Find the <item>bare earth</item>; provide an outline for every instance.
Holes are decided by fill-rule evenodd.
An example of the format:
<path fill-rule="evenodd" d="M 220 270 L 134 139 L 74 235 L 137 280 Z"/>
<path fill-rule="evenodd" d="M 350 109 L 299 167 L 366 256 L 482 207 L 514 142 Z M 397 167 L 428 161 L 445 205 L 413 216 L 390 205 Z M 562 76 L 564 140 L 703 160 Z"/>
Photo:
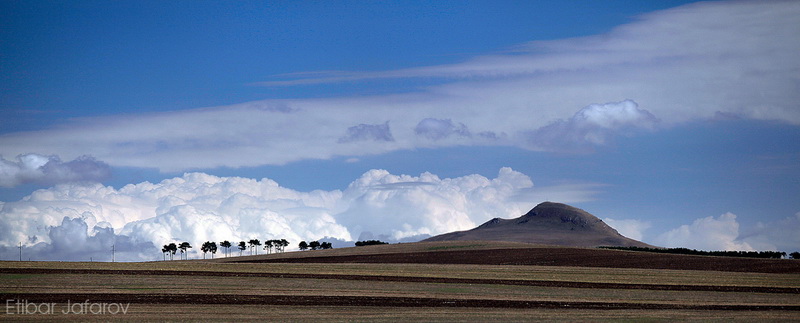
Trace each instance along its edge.
<path fill-rule="evenodd" d="M 313 257 L 310 253 L 308 257 L 249 259 L 240 260 L 245 262 L 326 263 L 400 263 L 510 265 L 570 266 L 621 268 L 664 269 L 775 273 L 800 273 L 800 261 L 786 261 L 778 259 L 763 259 L 680 255 L 639 252 L 630 252 L 602 249 L 576 248 L 563 247 L 558 249 L 546 248 L 524 248 L 485 250 L 452 250 L 421 252 L 331 256 Z"/>

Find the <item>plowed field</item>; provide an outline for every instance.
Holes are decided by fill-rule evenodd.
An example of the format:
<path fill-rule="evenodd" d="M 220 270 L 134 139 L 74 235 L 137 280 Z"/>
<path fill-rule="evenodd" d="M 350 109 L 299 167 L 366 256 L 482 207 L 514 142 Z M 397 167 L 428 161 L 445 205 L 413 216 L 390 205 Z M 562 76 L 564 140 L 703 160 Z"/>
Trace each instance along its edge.
<path fill-rule="evenodd" d="M 658 319 L 698 319 L 707 320 L 731 318 L 789 320 L 800 318 L 800 261 L 665 255 L 595 249 L 531 247 L 527 248 L 516 245 L 494 245 L 483 242 L 457 245 L 452 243 L 341 249 L 219 259 L 138 263 L 0 262 L 0 293 L 9 305 L 1 319 L 49 321 L 80 320 L 183 321 L 344 320 L 393 321 L 404 320 L 427 321 L 547 320 Z M 19 311 L 26 304 L 53 304 L 58 310 L 82 302 L 120 305 L 126 313 L 24 313 Z"/>

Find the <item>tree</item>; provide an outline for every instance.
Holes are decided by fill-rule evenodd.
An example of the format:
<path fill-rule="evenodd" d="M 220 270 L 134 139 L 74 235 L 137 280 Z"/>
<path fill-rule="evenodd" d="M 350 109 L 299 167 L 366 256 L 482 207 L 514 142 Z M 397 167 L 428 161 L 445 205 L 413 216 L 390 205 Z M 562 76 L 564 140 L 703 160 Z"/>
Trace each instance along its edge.
<path fill-rule="evenodd" d="M 247 243 L 249 243 L 251 250 L 251 255 L 253 254 L 253 250 L 255 250 L 255 254 L 257 255 L 257 248 L 262 245 L 259 239 L 252 239 Z"/>
<path fill-rule="evenodd" d="M 247 249 L 246 244 L 246 242 L 244 241 L 240 241 L 238 245 L 238 247 L 240 251 L 240 256 L 242 256 L 242 252 Z"/>
<path fill-rule="evenodd" d="M 201 251 L 203 252 L 203 259 L 205 259 L 206 253 L 210 251 L 211 249 L 211 245 L 210 247 L 211 242 L 207 241 L 203 243 L 201 247 Z"/>
<path fill-rule="evenodd" d="M 272 253 L 272 250 L 274 243 L 277 240 L 268 240 L 264 242 L 264 249 L 267 250 L 268 253 Z"/>
<path fill-rule="evenodd" d="M 323 242 L 320 244 L 320 248 L 323 249 L 332 249 L 332 243 L 330 242 Z"/>
<path fill-rule="evenodd" d="M 210 247 L 209 251 L 210 251 L 212 255 L 212 259 L 214 258 L 214 254 L 216 253 L 218 249 L 216 243 L 217 242 L 210 242 Z"/>
<path fill-rule="evenodd" d="M 193 247 L 187 242 L 183 242 L 177 247 L 181 250 L 182 256 L 185 255 L 185 259 L 189 260 L 188 259 L 188 249 Z"/>
<path fill-rule="evenodd" d="M 173 260 L 174 258 L 174 256 L 178 249 L 178 247 L 175 243 L 171 243 L 167 245 L 166 245 L 162 248 L 162 252 L 168 253 L 170 255 L 170 259 Z"/>
<path fill-rule="evenodd" d="M 289 245 L 289 242 L 285 239 L 273 239 L 275 240 L 270 240 L 266 242 L 270 248 L 270 252 L 272 249 L 273 246 L 275 251 L 276 252 L 283 252 L 285 251 L 285 247 Z"/>
<path fill-rule="evenodd" d="M 227 258 L 229 255 L 229 250 L 232 245 L 229 241 L 226 240 L 220 243 L 220 247 L 226 248 L 225 249 L 225 253 Z"/>
<path fill-rule="evenodd" d="M 281 252 L 285 252 L 285 247 L 289 245 L 289 241 L 285 240 L 286 239 L 281 239 L 280 242 L 281 248 Z"/>
<path fill-rule="evenodd" d="M 309 243 L 309 248 L 310 246 L 311 250 L 316 250 L 320 248 L 320 246 L 321 246 L 319 241 L 313 241 Z"/>
<path fill-rule="evenodd" d="M 170 243 L 168 246 L 169 248 L 171 261 L 172 260 L 174 259 L 174 255 L 176 254 L 178 250 L 178 246 L 174 243 Z"/>
<path fill-rule="evenodd" d="M 164 262 L 166 259 L 166 254 L 167 254 L 169 250 L 166 248 L 169 246 L 165 245 L 164 245 L 162 249 L 162 254 L 164 258 Z"/>
<path fill-rule="evenodd" d="M 795 251 L 795 252 L 790 253 L 789 256 L 793 259 L 800 259 L 800 252 Z"/>
<path fill-rule="evenodd" d="M 355 246 L 363 246 L 376 245 L 387 244 L 389 243 L 378 240 L 368 240 L 364 241 L 359 241 L 355 242 Z"/>
<path fill-rule="evenodd" d="M 301 241 L 298 246 L 301 251 L 307 250 L 309 247 L 308 243 L 304 241 Z"/>

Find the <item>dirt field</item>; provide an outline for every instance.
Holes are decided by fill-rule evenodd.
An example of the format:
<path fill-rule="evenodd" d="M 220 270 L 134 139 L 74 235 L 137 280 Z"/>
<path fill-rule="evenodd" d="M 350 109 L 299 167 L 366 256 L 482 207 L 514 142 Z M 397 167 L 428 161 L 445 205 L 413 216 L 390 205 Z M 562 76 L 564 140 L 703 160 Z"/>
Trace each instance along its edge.
<path fill-rule="evenodd" d="M 92 321 L 120 320 L 145 321 L 271 320 L 394 321 L 482 321 L 500 319 L 511 321 L 544 320 L 590 321 L 614 319 L 639 320 L 647 319 L 666 320 L 682 319 L 725 320 L 732 318 L 752 320 L 800 320 L 800 275 L 794 260 L 722 259 L 718 257 L 677 257 L 670 260 L 683 263 L 663 269 L 666 264 L 646 254 L 620 251 L 502 244 L 461 242 L 396 245 L 229 258 L 210 261 L 178 261 L 137 263 L 0 262 L 0 293 L 7 303 L 2 320 L 62 321 L 67 320 Z M 69 306 L 82 302 L 120 306 L 127 305 L 125 313 L 66 313 Z M 24 304 L 52 304 L 57 310 L 50 313 L 23 313 Z"/>
<path fill-rule="evenodd" d="M 723 257 L 693 256 L 610 250 L 603 249 L 569 248 L 550 249 L 546 248 L 511 248 L 491 250 L 450 250 L 421 252 L 329 256 L 314 257 L 310 252 L 307 257 L 250 259 L 244 259 L 240 262 L 266 262 L 309 263 L 396 263 L 514 265 L 563 266 L 572 266 L 618 268 L 665 269 L 742 272 L 781 273 L 800 273 L 800 261 L 786 261 L 778 259 L 762 259 Z"/>

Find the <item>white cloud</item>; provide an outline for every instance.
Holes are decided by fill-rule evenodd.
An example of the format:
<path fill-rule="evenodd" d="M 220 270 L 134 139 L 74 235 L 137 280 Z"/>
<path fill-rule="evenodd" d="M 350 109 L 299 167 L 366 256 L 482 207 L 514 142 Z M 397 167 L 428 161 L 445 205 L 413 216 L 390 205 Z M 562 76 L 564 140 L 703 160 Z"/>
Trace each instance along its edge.
<path fill-rule="evenodd" d="M 496 178 L 491 180 L 479 175 L 472 175 L 450 179 L 441 179 L 437 176 L 429 173 L 424 173 L 417 177 L 402 175 L 393 175 L 383 170 L 372 170 L 353 182 L 344 193 L 343 199 L 348 201 L 348 207 L 336 217 L 339 221 L 350 229 L 356 237 L 367 231 L 374 234 L 389 234 L 396 240 L 417 235 L 434 235 L 457 230 L 467 230 L 496 216 L 505 217 L 518 216 L 525 213 L 532 207 L 532 201 L 518 202 L 513 199 L 519 191 L 530 188 L 534 185 L 528 176 L 503 167 Z"/>
<path fill-rule="evenodd" d="M 800 115 L 791 103 L 796 96 L 792 89 L 800 62 L 795 57 L 800 45 L 797 38 L 800 4 L 793 1 L 718 1 L 692 4 L 642 15 L 635 22 L 619 26 L 607 34 L 569 39 L 530 42 L 513 49 L 512 53 L 483 56 L 462 63 L 375 72 L 348 72 L 344 75 L 324 75 L 297 80 L 265 82 L 264 85 L 272 86 L 392 78 L 439 77 L 447 79 L 479 79 L 437 89 L 437 94 L 463 94 L 467 100 L 483 99 L 488 94 L 510 98 L 505 103 L 515 102 L 529 105 L 563 102 L 565 106 L 582 106 L 588 102 L 603 102 L 635 95 L 637 100 L 672 122 L 701 115 L 710 116 L 719 109 L 760 119 L 778 119 L 800 123 Z"/>
<path fill-rule="evenodd" d="M 0 249 L 3 259 L 16 259 L 15 248 L 21 241 L 32 259 L 66 260 L 108 259 L 111 245 L 116 245 L 120 260 L 153 260 L 161 258 L 160 246 L 170 242 L 188 241 L 196 246 L 205 241 L 264 239 L 284 238 L 292 242 L 292 248 L 301 240 L 351 241 L 360 237 L 374 237 L 396 241 L 412 241 L 421 237 L 472 228 L 494 217 L 513 218 L 525 213 L 541 201 L 552 200 L 567 203 L 590 201 L 602 188 L 603 184 L 575 183 L 536 188 L 529 176 L 503 167 L 495 178 L 473 175 L 443 179 L 434 174 L 424 173 L 417 176 L 391 174 L 384 170 L 370 170 L 355 180 L 344 190 L 300 192 L 282 187 L 270 179 L 257 180 L 237 177 L 219 177 L 201 173 L 189 173 L 157 183 L 142 182 L 116 189 L 98 184 L 62 184 L 39 190 L 18 201 L 0 203 Z M 706 217 L 662 234 L 651 242 L 656 245 L 711 250 L 795 250 L 800 243 L 800 213 L 774 223 L 766 223 L 741 234 L 735 214 L 727 213 L 717 217 Z M 632 219 L 618 220 L 606 218 L 606 222 L 622 234 L 635 239 L 642 239 L 650 226 L 648 222 Z M 201 257 L 196 247 L 192 252 L 192 257 Z"/>
<path fill-rule="evenodd" d="M 95 181 L 100 181 L 106 179 L 110 176 L 110 167 L 105 163 L 98 161 L 94 158 L 89 156 L 80 156 L 74 160 L 67 162 L 62 162 L 58 156 L 46 156 L 35 154 L 25 154 L 16 156 L 16 161 L 10 161 L 0 156 L 0 187 L 13 187 L 21 184 L 30 183 L 50 184 L 68 182 Z"/>
<path fill-rule="evenodd" d="M 794 215 L 777 221 L 763 223 L 759 222 L 756 226 L 745 230 L 740 234 L 739 239 L 746 242 L 759 250 L 777 250 L 789 252 L 796 251 L 800 251 L 800 211 Z"/>
<path fill-rule="evenodd" d="M 800 211 L 793 216 L 787 217 L 778 221 L 763 223 L 759 222 L 756 226 L 741 230 L 735 214 L 731 213 L 726 213 L 715 218 L 711 216 L 697 219 L 690 225 L 684 225 L 664 233 L 655 238 L 654 244 L 666 247 L 680 247 L 704 250 L 754 250 L 791 252 L 800 249 Z"/>
<path fill-rule="evenodd" d="M 526 133 L 530 145 L 535 148 L 550 150 L 559 150 L 566 151 L 578 149 L 592 145 L 604 144 L 616 134 L 643 129 L 653 129 L 659 120 L 649 112 L 638 107 L 636 103 L 631 100 L 624 101 L 602 104 L 594 104 L 583 108 L 567 120 L 560 120 L 538 129 Z"/>
<path fill-rule="evenodd" d="M 626 237 L 636 240 L 642 241 L 644 237 L 644 232 L 652 226 L 650 222 L 646 221 L 639 220 L 633 219 L 626 219 L 618 220 L 610 218 L 604 218 L 603 221 L 610 226 L 615 229 L 619 233 Z"/>
<path fill-rule="evenodd" d="M 37 250 L 34 259 L 81 259 L 106 255 L 110 245 L 116 243 L 127 260 L 160 258 L 160 246 L 172 242 L 188 241 L 195 246 L 205 241 L 264 239 L 284 238 L 292 242 L 292 248 L 301 240 L 314 240 L 326 237 L 340 241 L 351 241 L 359 237 L 372 235 L 394 240 L 411 240 L 452 231 L 469 229 L 494 217 L 514 218 L 525 213 L 537 203 L 531 196 L 547 195 L 551 188 L 536 189 L 528 175 L 503 167 L 493 179 L 478 175 L 442 179 L 430 172 L 416 176 L 391 174 L 384 170 L 371 170 L 352 182 L 345 190 L 300 192 L 285 188 L 268 179 L 257 180 L 237 177 L 219 177 L 201 173 L 189 173 L 157 183 L 142 182 L 116 189 L 98 184 L 64 184 L 36 191 L 19 201 L 0 203 L 0 247 L 8 253 L 21 241 L 30 251 Z M 575 202 L 593 194 L 581 186 L 559 188 L 564 202 Z M 75 252 L 64 253 L 67 248 Z M 192 250 L 194 257 L 199 251 Z"/>
<path fill-rule="evenodd" d="M 87 153 L 113 166 L 154 167 L 166 172 L 200 168 L 278 165 L 305 159 L 322 159 L 338 156 L 355 157 L 432 145 L 431 138 L 447 137 L 436 141 L 435 145 L 509 145 L 530 149 L 561 150 L 559 135 L 587 146 L 602 144 L 618 132 L 651 126 L 656 116 L 667 126 L 722 114 L 800 124 L 799 93 L 796 89 L 800 63 L 795 54 L 800 51 L 800 1 L 736 1 L 699 3 L 646 14 L 605 34 L 580 38 L 533 42 L 516 47 L 513 53 L 482 56 L 456 64 L 367 73 L 352 72 L 342 77 L 351 81 L 387 78 L 440 77 L 441 83 L 413 93 L 367 96 L 259 101 L 229 106 L 147 114 L 85 118 L 49 129 L 0 135 L 0 152 L 10 157 L 33 151 L 59 155 L 68 160 Z M 604 102 L 617 102 L 629 98 L 643 108 L 627 109 L 627 103 L 614 103 L 615 108 L 602 109 Z M 339 81 L 341 74 L 332 78 L 300 79 L 299 83 Z M 421 120 L 438 121 L 446 128 L 431 128 Z"/>
<path fill-rule="evenodd" d="M 674 229 L 662 234 L 656 238 L 656 244 L 665 247 L 679 247 L 703 250 L 739 250 L 750 251 L 756 249 L 746 242 L 739 240 L 739 224 L 736 220 L 737 216 L 731 213 L 725 213 L 716 218 L 711 216 L 703 218 L 697 219 L 690 225 L 683 225 L 678 228 Z"/>

